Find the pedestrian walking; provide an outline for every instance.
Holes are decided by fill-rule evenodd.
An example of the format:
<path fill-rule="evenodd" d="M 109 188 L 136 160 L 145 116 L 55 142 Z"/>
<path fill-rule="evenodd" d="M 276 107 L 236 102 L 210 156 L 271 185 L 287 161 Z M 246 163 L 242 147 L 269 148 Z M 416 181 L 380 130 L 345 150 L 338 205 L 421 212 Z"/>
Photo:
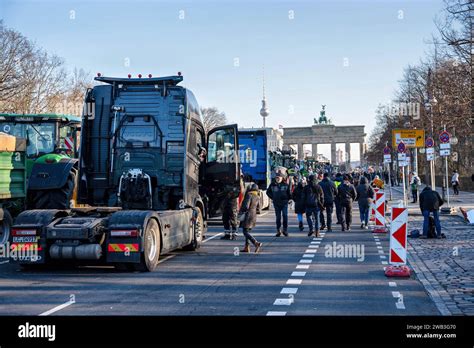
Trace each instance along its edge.
<path fill-rule="evenodd" d="M 293 192 L 293 199 L 295 208 L 295 212 L 297 215 L 299 230 L 302 231 L 304 230 L 303 215 L 305 212 L 304 192 L 304 188 L 306 185 L 306 178 L 304 177 L 303 176 L 295 188 Z"/>
<path fill-rule="evenodd" d="M 221 237 L 221 239 L 228 240 L 236 240 L 238 222 L 237 218 L 238 202 L 238 193 L 236 194 L 232 191 L 228 192 L 223 200 L 222 207 L 222 219 L 224 227 L 224 236 Z"/>
<path fill-rule="evenodd" d="M 275 180 L 271 183 L 266 192 L 269 198 L 272 199 L 275 211 L 276 217 L 276 224 L 277 230 L 276 237 L 280 237 L 283 232 L 283 236 L 288 236 L 288 204 L 291 197 L 291 193 L 289 184 L 283 181 L 283 177 L 281 173 L 275 175 Z"/>
<path fill-rule="evenodd" d="M 416 203 L 418 199 L 418 186 L 421 185 L 421 180 L 415 171 L 414 173 L 413 171 L 411 181 L 410 183 L 412 195 L 413 200 L 412 203 Z"/>
<path fill-rule="evenodd" d="M 336 195 L 334 203 L 335 203 L 337 224 L 341 224 L 341 208 L 340 201 L 338 197 L 338 195 Z M 336 189 L 342 184 L 343 179 L 342 174 L 338 172 L 336 175 L 334 182 L 335 183 Z"/>
<path fill-rule="evenodd" d="M 423 238 L 428 238 L 429 221 L 430 215 L 432 212 L 434 221 L 437 234 L 437 238 L 441 238 L 441 227 L 439 217 L 439 209 L 444 203 L 444 202 L 438 192 L 433 190 L 430 186 L 426 186 L 422 191 L 419 197 L 419 206 L 424 218 L 423 225 Z"/>
<path fill-rule="evenodd" d="M 312 175 L 308 179 L 308 183 L 304 189 L 304 198 L 306 213 L 306 217 L 309 229 L 308 236 L 310 236 L 314 233 L 316 237 L 319 237 L 319 213 L 321 209 L 324 209 L 324 195 L 323 191 L 321 187 L 317 182 L 316 177 Z"/>
<path fill-rule="evenodd" d="M 341 213 L 340 211 L 341 219 L 342 231 L 350 231 L 350 227 L 352 222 L 352 204 L 356 197 L 357 196 L 355 187 L 350 183 L 350 177 L 346 174 L 343 178 L 343 182 L 338 188 L 338 196 L 341 208 Z"/>
<path fill-rule="evenodd" d="M 332 232 L 332 216 L 334 205 L 335 198 L 337 194 L 337 189 L 335 183 L 329 179 L 329 173 L 325 172 L 323 176 L 323 180 L 319 184 L 323 190 L 324 196 L 324 210 L 321 211 L 320 217 L 321 219 L 321 230 L 327 227 L 327 232 Z M 326 212 L 326 220 L 325 222 L 324 215 L 324 211 Z"/>
<path fill-rule="evenodd" d="M 459 174 L 456 169 L 455 171 L 454 169 L 453 174 L 451 181 L 454 192 L 454 195 L 459 195 Z"/>
<path fill-rule="evenodd" d="M 240 219 L 241 221 L 240 226 L 243 230 L 243 234 L 245 238 L 245 242 L 244 247 L 240 252 L 250 252 L 250 242 L 255 246 L 255 253 L 259 252 L 262 246 L 262 243 L 257 241 L 251 234 L 250 231 L 255 227 L 257 218 L 257 207 L 259 203 L 259 189 L 257 184 L 252 184 L 246 194 L 239 213 Z"/>
<path fill-rule="evenodd" d="M 360 214 L 361 226 L 362 229 L 368 229 L 370 207 L 372 203 L 375 193 L 374 189 L 369 185 L 366 176 L 361 176 L 359 185 L 356 188 L 356 199 L 358 202 L 359 210 Z"/>

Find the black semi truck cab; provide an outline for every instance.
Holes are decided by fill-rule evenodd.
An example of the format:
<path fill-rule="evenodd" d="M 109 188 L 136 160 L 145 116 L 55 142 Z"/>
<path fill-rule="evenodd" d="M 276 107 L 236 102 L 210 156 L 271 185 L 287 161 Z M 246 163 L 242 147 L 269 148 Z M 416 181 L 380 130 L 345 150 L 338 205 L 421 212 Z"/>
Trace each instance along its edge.
<path fill-rule="evenodd" d="M 61 262 L 112 264 L 150 272 L 156 268 L 160 255 L 179 248 L 195 250 L 199 247 L 207 226 L 206 221 L 227 191 L 240 189 L 240 167 L 237 125 L 222 126 L 211 130 L 206 135 L 201 119 L 200 108 L 192 92 L 179 84 L 184 78 L 179 74 L 175 76 L 152 78 L 117 78 L 97 76 L 95 80 L 103 83 L 86 91 L 82 122 L 77 201 L 82 207 L 68 210 L 39 210 L 25 211 L 18 216 L 12 229 L 12 236 L 30 236 L 30 248 L 38 250 L 39 256 L 34 259 L 19 261 L 23 264 Z"/>

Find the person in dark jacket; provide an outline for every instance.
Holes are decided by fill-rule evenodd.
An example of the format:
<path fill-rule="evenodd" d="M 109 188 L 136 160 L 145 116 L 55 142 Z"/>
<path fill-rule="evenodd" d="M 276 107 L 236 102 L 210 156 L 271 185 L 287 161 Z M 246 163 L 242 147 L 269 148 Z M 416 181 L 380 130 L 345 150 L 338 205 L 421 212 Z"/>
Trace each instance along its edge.
<path fill-rule="evenodd" d="M 356 188 L 356 192 L 357 194 L 356 199 L 358 202 L 360 215 L 361 225 L 361 229 L 368 229 L 368 226 L 370 207 L 373 199 L 375 195 L 374 189 L 369 185 L 366 176 L 361 176 L 359 185 Z"/>
<path fill-rule="evenodd" d="M 442 206 L 444 202 L 437 191 L 433 191 L 430 186 L 426 186 L 422 191 L 419 197 L 419 206 L 424 218 L 423 225 L 423 237 L 427 238 L 428 234 L 429 224 L 429 219 L 430 213 L 433 213 L 433 217 L 435 222 L 435 226 L 437 234 L 437 238 L 441 238 L 441 227 L 439 217 L 439 210 L 440 206 Z"/>
<path fill-rule="evenodd" d="M 336 196 L 334 201 L 335 205 L 336 211 L 337 224 L 341 224 L 341 208 L 339 199 L 337 195 Z M 342 184 L 343 180 L 342 174 L 341 173 L 337 173 L 334 181 L 336 188 L 336 189 Z"/>
<path fill-rule="evenodd" d="M 249 243 L 251 242 L 255 247 L 255 253 L 258 253 L 263 243 L 258 242 L 250 233 L 253 227 L 255 227 L 257 218 L 257 207 L 259 203 L 259 189 L 257 184 L 252 184 L 246 194 L 240 210 L 239 212 L 239 216 L 242 217 L 240 227 L 242 227 L 245 238 L 245 243 L 244 247 L 240 252 L 250 252 L 250 248 Z"/>
<path fill-rule="evenodd" d="M 323 191 L 321 187 L 317 182 L 316 176 L 310 175 L 308 183 L 304 189 L 304 199 L 306 211 L 306 216 L 309 229 L 308 236 L 310 236 L 314 233 L 316 237 L 319 237 L 319 211 L 324 208 L 324 195 Z"/>
<path fill-rule="evenodd" d="M 283 176 L 279 173 L 275 176 L 275 181 L 271 183 L 266 192 L 269 198 L 272 199 L 275 211 L 276 217 L 276 222 L 277 230 L 276 237 L 280 237 L 282 233 L 286 236 L 288 236 L 287 227 L 288 229 L 288 203 L 291 198 L 291 193 L 289 184 L 283 181 Z M 282 219 L 283 221 L 283 230 L 281 229 L 282 225 Z"/>
<path fill-rule="evenodd" d="M 350 182 L 350 176 L 346 174 L 343 178 L 343 182 L 338 188 L 338 196 L 341 207 L 341 219 L 342 231 L 350 231 L 350 227 L 352 220 L 352 204 L 356 197 L 356 190 L 354 186 Z"/>
<path fill-rule="evenodd" d="M 224 235 L 221 239 L 231 240 L 235 240 L 236 236 L 238 223 L 237 219 L 238 201 L 238 193 L 237 195 L 232 191 L 228 192 L 223 201 L 222 212 L 222 219 L 224 227 Z"/>
<path fill-rule="evenodd" d="M 304 188 L 306 185 L 306 178 L 304 177 L 303 176 L 295 188 L 293 192 L 293 198 L 295 205 L 295 212 L 297 215 L 299 226 L 300 231 L 304 231 L 303 216 L 305 212 L 304 192 Z"/>
<path fill-rule="evenodd" d="M 328 232 L 332 232 L 332 216 L 335 198 L 337 194 L 337 189 L 335 183 L 329 179 L 329 173 L 325 172 L 323 176 L 323 180 L 319 184 L 323 190 L 324 196 L 324 207 L 326 212 L 327 230 Z M 322 210 L 320 215 L 321 221 L 321 231 L 326 227 L 324 216 L 324 212 Z"/>

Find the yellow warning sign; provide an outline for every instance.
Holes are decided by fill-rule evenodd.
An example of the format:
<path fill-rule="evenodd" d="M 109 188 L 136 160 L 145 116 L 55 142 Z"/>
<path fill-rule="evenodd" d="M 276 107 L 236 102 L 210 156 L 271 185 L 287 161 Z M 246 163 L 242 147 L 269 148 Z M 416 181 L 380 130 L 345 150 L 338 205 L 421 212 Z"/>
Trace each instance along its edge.
<path fill-rule="evenodd" d="M 395 149 L 402 140 L 407 147 L 414 148 L 420 148 L 425 147 L 425 131 L 422 129 L 393 129 L 392 132 L 392 145 Z"/>

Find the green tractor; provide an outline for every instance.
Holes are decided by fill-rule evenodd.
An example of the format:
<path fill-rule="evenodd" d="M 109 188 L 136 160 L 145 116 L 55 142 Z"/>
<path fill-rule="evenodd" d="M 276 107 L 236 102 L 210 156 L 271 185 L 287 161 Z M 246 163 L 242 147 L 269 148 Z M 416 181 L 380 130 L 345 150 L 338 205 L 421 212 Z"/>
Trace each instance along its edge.
<path fill-rule="evenodd" d="M 28 178 L 26 204 L 26 209 L 69 209 L 75 200 L 74 195 L 78 170 L 78 162 L 77 158 L 81 123 L 80 117 L 70 115 L 52 114 L 0 114 L 0 132 L 26 139 L 26 174 Z"/>

